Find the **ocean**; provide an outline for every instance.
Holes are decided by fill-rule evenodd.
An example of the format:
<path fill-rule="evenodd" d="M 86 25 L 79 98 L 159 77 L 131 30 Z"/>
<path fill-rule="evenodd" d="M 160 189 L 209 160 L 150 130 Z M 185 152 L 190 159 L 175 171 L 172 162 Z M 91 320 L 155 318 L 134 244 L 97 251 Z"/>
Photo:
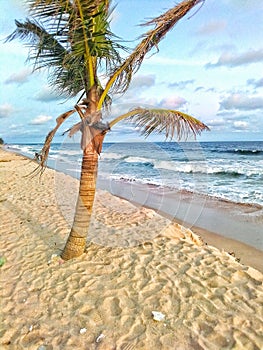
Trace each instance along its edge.
<path fill-rule="evenodd" d="M 251 142 L 195 142 L 191 143 L 163 142 L 146 142 L 139 143 L 104 143 L 102 152 L 100 156 L 98 185 L 110 189 L 118 182 L 139 184 L 158 189 L 171 189 L 199 194 L 236 203 L 247 203 L 263 206 L 263 141 Z M 48 166 L 57 170 L 62 171 L 79 179 L 81 163 L 81 151 L 78 143 L 72 142 L 68 140 L 64 143 L 56 143 L 51 146 Z M 30 157 L 41 150 L 42 144 L 8 144 L 10 149 Z"/>

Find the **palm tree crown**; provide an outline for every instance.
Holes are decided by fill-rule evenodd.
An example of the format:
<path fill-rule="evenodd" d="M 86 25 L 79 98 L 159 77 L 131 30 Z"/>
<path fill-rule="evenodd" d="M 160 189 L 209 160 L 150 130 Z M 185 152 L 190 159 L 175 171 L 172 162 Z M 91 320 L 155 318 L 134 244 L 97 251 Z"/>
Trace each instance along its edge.
<path fill-rule="evenodd" d="M 74 96 L 85 88 L 87 94 L 89 88 L 95 84 L 100 85 L 98 74 L 98 67 L 103 66 L 106 70 L 107 74 L 122 61 L 118 50 L 124 47 L 118 43 L 115 36 L 111 32 L 109 26 L 109 17 L 111 13 L 108 1 L 99 1 L 81 0 L 77 1 L 61 0 L 28 0 L 29 12 L 32 18 L 22 22 L 16 21 L 17 28 L 6 40 L 12 40 L 15 38 L 19 38 L 27 42 L 30 48 L 29 55 L 29 59 L 34 61 L 34 70 L 45 68 L 49 68 L 49 81 L 52 87 L 56 88 L 58 92 L 70 97 Z"/>

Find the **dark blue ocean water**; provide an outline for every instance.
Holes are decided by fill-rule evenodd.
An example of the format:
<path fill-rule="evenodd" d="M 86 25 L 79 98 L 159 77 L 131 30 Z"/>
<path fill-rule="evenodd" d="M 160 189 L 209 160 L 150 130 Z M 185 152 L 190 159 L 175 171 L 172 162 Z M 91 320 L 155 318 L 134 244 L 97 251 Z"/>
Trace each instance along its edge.
<path fill-rule="evenodd" d="M 99 178 L 106 179 L 129 181 L 148 184 L 155 186 L 167 187 L 199 193 L 240 203 L 251 203 L 263 205 L 263 142 L 205 142 L 183 143 L 169 142 L 155 143 L 151 142 L 133 143 L 105 143 L 100 157 L 99 170 Z M 67 173 L 79 178 L 81 161 L 81 151 L 78 143 L 70 142 L 53 144 L 51 148 L 48 166 Z M 39 152 L 42 144 L 18 144 L 8 146 L 20 153 L 33 157 L 35 152 Z"/>

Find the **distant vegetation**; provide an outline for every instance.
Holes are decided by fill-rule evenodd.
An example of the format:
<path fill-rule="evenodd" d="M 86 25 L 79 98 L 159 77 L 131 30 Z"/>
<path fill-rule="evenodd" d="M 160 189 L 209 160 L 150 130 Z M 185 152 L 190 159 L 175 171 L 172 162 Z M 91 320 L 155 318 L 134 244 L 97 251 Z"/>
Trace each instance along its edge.
<path fill-rule="evenodd" d="M 4 144 L 4 140 L 0 137 L 0 145 L 3 145 Z"/>

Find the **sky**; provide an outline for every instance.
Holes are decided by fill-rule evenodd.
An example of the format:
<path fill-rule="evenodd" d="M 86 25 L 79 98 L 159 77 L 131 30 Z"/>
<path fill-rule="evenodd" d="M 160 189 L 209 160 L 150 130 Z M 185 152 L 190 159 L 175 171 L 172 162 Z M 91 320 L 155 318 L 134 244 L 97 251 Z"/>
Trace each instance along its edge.
<path fill-rule="evenodd" d="M 176 109 L 196 117 L 209 126 L 210 131 L 202 133 L 197 141 L 263 141 L 263 2 L 256 0 L 206 0 L 202 6 L 198 5 L 170 31 L 159 45 L 159 51 L 153 50 L 147 57 L 139 70 L 134 76 L 132 84 L 126 94 L 114 97 L 111 113 L 107 118 L 112 119 L 134 107 L 141 106 Z M 0 0 L 1 9 L 0 15 L 0 136 L 8 143 L 43 142 L 47 133 L 55 126 L 56 117 L 73 107 L 79 96 L 73 99 L 66 100 L 54 94 L 47 82 L 47 72 L 32 72 L 32 65 L 26 63 L 28 49 L 18 40 L 7 43 L 3 41 L 15 28 L 14 19 L 22 20 L 27 17 L 26 7 L 21 0 Z M 135 47 L 137 38 L 150 28 L 138 25 L 149 19 L 159 15 L 176 4 L 175 0 L 118 0 L 110 28 L 115 34 L 128 41 L 128 46 Z M 105 141 L 144 141 L 131 124 L 119 123 L 107 136 Z M 79 120 L 75 114 L 67 124 L 62 126 L 56 141 L 60 141 L 62 132 Z M 150 138 L 154 141 L 165 141 L 165 136 L 158 135 Z"/>

